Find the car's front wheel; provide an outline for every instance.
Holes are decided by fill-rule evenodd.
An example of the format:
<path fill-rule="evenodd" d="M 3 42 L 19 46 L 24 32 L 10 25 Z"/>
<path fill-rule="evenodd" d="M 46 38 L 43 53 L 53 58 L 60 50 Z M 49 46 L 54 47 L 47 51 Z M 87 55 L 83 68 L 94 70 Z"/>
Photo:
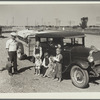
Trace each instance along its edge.
<path fill-rule="evenodd" d="M 72 66 L 70 74 L 72 82 L 74 85 L 80 88 L 84 88 L 88 85 L 89 81 L 89 78 L 87 70 L 84 70 L 77 65 L 73 65 L 75 66 Z"/>

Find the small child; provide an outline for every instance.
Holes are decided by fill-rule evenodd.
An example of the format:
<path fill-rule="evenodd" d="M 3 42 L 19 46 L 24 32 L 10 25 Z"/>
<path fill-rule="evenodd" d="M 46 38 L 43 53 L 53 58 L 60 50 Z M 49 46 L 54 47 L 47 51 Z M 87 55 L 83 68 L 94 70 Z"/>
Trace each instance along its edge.
<path fill-rule="evenodd" d="M 59 48 L 57 48 L 56 51 L 56 57 L 54 57 L 54 59 L 56 63 L 56 69 L 55 78 L 58 78 L 58 81 L 61 82 L 62 78 L 62 69 L 63 57 L 61 53 L 61 49 Z"/>
<path fill-rule="evenodd" d="M 36 75 L 40 75 L 40 71 L 42 63 L 42 61 L 39 55 L 36 55 L 35 64 L 35 73 Z"/>
<path fill-rule="evenodd" d="M 47 69 L 48 69 L 48 65 L 50 61 L 49 60 L 49 55 L 46 51 L 46 53 L 44 53 L 44 57 L 42 65 L 42 74 L 44 75 Z"/>
<path fill-rule="evenodd" d="M 49 62 L 50 61 L 48 65 L 48 69 L 46 71 L 45 75 L 42 77 L 47 77 L 45 76 L 49 77 L 52 77 L 54 72 L 55 72 L 55 63 L 53 61 L 53 56 L 50 56 L 49 58 Z"/>

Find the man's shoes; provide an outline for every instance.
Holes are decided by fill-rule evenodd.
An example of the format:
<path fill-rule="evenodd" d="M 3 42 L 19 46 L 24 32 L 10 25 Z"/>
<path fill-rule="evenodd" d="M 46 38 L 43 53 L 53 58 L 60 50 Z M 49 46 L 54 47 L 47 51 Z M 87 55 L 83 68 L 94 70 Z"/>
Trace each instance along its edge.
<path fill-rule="evenodd" d="M 8 74 L 11 76 L 13 76 L 13 74 L 11 73 Z"/>
<path fill-rule="evenodd" d="M 15 73 L 14 71 L 14 74 L 18 74 L 17 70 Z"/>

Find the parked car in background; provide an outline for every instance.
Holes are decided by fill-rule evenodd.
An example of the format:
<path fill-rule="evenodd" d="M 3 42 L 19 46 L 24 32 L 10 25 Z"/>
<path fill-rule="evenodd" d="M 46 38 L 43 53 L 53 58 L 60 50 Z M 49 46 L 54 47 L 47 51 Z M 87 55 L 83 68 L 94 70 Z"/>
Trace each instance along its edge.
<path fill-rule="evenodd" d="M 36 40 L 39 40 L 41 45 L 43 49 L 43 53 L 47 52 L 51 55 L 55 55 L 56 53 L 56 48 L 57 44 L 61 44 L 62 49 L 63 61 L 63 72 L 65 73 L 70 72 L 70 76 L 73 84 L 78 87 L 81 88 L 82 88 L 86 87 L 89 83 L 89 78 L 92 77 L 99 77 L 100 73 L 100 51 L 93 48 L 85 47 L 85 34 L 82 32 L 58 31 L 32 31 L 26 30 L 28 31 L 20 31 L 18 34 L 18 38 L 20 50 L 20 55 L 26 54 L 28 56 L 32 56 L 33 50 L 33 48 L 35 45 Z M 20 59 L 22 58 L 18 58 Z"/>

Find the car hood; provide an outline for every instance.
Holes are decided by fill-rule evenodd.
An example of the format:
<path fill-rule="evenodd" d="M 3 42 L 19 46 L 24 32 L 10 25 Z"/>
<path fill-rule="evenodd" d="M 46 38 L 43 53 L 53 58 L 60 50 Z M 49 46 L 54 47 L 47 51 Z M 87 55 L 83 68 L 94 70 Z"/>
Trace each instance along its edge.
<path fill-rule="evenodd" d="M 71 53 L 72 57 L 76 58 L 80 58 L 85 59 L 89 56 L 89 52 L 91 51 L 91 48 L 89 48 L 82 46 L 76 46 L 71 49 Z"/>

